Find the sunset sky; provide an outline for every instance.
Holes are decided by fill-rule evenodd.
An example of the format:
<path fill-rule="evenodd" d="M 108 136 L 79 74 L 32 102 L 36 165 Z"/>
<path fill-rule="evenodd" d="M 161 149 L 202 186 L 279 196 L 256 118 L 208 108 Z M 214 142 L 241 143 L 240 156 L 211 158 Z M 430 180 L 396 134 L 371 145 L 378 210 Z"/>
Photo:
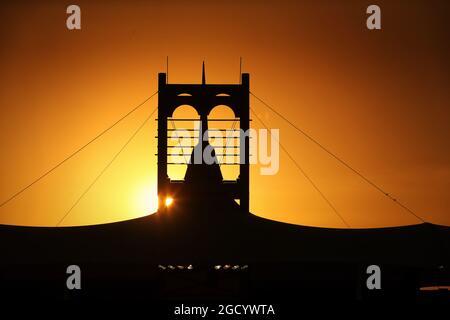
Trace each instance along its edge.
<path fill-rule="evenodd" d="M 450 61 L 448 14 L 450 5 L 449 1 L 214 1 L 18 1 L 1 5 L 0 12 L 0 178 L 0 203 L 42 174 L 106 128 L 157 90 L 157 72 L 165 72 L 166 55 L 169 59 L 169 83 L 201 83 L 201 63 L 205 59 L 208 83 L 237 83 L 239 79 L 239 57 L 243 57 L 243 71 L 250 73 L 251 90 L 354 167 L 413 209 L 428 222 L 450 225 Z M 155 97 L 141 109 L 53 173 L 0 209 L 0 224 L 54 226 L 158 103 Z M 302 136 L 252 97 L 251 106 L 271 128 L 280 128 L 280 139 L 352 227 L 361 228 L 414 224 L 421 222 L 390 201 Z M 156 209 L 156 122 L 151 120 L 65 220 L 63 225 L 88 225 L 129 219 L 153 213 Z M 251 212 L 267 218 L 298 224 L 327 227 L 346 227 L 282 152 L 279 173 L 274 176 L 261 176 L 257 165 L 251 169 Z M 382 30 L 370 31 L 366 28 L 366 6 L 376 3 L 382 8 Z M 81 8 L 81 30 L 69 31 L 66 27 L 66 6 L 77 3 Z M 255 118 L 251 125 L 257 128 L 261 126 Z"/>

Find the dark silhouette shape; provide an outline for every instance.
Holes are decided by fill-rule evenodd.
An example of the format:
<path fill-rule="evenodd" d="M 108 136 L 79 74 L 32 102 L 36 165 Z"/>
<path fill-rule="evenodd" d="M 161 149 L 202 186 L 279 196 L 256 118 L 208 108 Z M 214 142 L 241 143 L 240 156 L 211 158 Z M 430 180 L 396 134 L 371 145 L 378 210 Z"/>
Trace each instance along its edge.
<path fill-rule="evenodd" d="M 240 127 L 244 132 L 250 128 L 249 107 L 249 74 L 242 74 L 242 84 L 206 84 L 205 64 L 203 63 L 201 84 L 168 84 L 164 73 L 159 73 L 158 120 L 158 188 L 159 208 L 164 209 L 164 199 L 176 193 L 178 198 L 182 190 L 197 190 L 201 188 L 211 190 L 220 190 L 216 197 L 240 200 L 240 206 L 243 212 L 249 212 L 249 142 L 246 136 L 242 141 L 240 156 L 239 175 L 237 181 L 221 181 L 219 188 L 217 180 L 222 180 L 219 165 L 199 165 L 189 166 L 186 174 L 185 181 L 171 181 L 167 173 L 167 121 L 178 106 L 187 105 L 193 106 L 200 116 L 202 132 L 206 132 L 208 125 L 208 115 L 213 108 L 218 105 L 228 105 L 239 119 Z M 195 147 L 203 150 L 209 146 L 208 142 L 200 138 L 199 145 Z M 205 200 L 212 196 L 210 191 L 205 196 Z M 205 184 L 207 180 L 211 185 Z M 214 187 L 212 181 L 215 181 Z"/>
<path fill-rule="evenodd" d="M 204 70 L 201 85 L 166 85 L 165 74 L 159 74 L 160 93 L 158 124 L 158 193 L 161 197 L 176 194 L 176 202 L 168 208 L 161 206 L 157 213 L 143 218 L 109 224 L 81 227 L 45 228 L 8 226 L 0 225 L 0 284 L 4 298 L 23 298 L 33 294 L 32 299 L 45 298 L 65 299 L 116 298 L 175 299 L 256 298 L 260 302 L 281 303 L 286 300 L 317 299 L 345 300 L 388 299 L 449 298 L 446 292 L 429 293 L 418 291 L 421 286 L 450 285 L 450 228 L 426 223 L 402 227 L 371 229 L 334 229 L 307 227 L 272 221 L 251 214 L 248 209 L 248 161 L 242 165 L 239 180 L 233 183 L 224 182 L 218 165 L 189 164 L 184 182 L 170 181 L 167 175 L 167 119 L 179 104 L 194 105 L 199 111 L 202 124 L 207 127 L 207 115 L 215 104 L 230 105 L 241 120 L 241 128 L 248 128 L 248 74 L 242 74 L 242 85 L 207 85 Z M 78 293 L 65 290 L 65 268 L 71 264 L 80 265 L 83 276 L 83 289 Z M 369 291 L 366 287 L 366 267 L 372 264 L 380 265 L 382 272 L 382 290 Z M 210 144 L 201 140 L 195 148 L 205 149 Z M 217 93 L 226 93 L 230 96 L 216 97 Z M 177 96 L 189 92 L 191 96 Z M 241 200 L 240 206 L 235 202 L 237 198 Z"/>

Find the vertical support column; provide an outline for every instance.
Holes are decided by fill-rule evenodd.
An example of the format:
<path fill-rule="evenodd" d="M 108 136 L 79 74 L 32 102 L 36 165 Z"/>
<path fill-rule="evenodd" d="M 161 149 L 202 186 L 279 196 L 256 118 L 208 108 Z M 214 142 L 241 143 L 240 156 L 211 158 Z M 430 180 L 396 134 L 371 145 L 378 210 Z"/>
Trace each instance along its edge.
<path fill-rule="evenodd" d="M 240 201 L 240 205 L 243 211 L 247 213 L 249 212 L 249 171 L 250 165 L 249 161 L 250 157 L 249 143 L 249 139 L 250 138 L 246 137 L 244 143 L 244 151 L 245 149 L 244 159 L 242 159 L 242 153 L 240 159 L 245 161 L 240 163 L 240 190 L 241 196 Z M 250 127 L 250 108 L 249 104 L 250 88 L 249 86 L 250 82 L 248 73 L 244 73 L 242 74 L 240 106 L 241 110 L 240 123 L 240 127 L 245 133 Z"/>
<path fill-rule="evenodd" d="M 157 161 L 157 181 L 158 203 L 158 210 L 164 209 L 166 205 L 164 205 L 167 194 L 167 184 L 168 182 L 167 167 L 167 103 L 168 103 L 166 95 L 166 73 L 159 73 L 158 76 L 158 133 L 157 148 L 158 152 Z"/>

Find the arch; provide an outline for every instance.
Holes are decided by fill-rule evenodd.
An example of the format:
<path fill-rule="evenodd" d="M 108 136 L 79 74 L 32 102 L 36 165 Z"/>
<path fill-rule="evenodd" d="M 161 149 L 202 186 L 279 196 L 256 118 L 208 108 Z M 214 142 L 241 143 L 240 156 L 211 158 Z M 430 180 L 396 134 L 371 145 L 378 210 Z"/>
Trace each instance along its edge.
<path fill-rule="evenodd" d="M 193 94 L 185 93 L 179 93 L 181 94 L 176 95 L 180 97 L 184 96 L 187 97 L 185 96 L 191 97 L 192 95 Z"/>
<path fill-rule="evenodd" d="M 241 110 L 240 109 L 236 103 L 235 99 L 231 96 L 222 96 L 218 97 L 214 96 L 210 104 L 208 114 L 216 108 L 218 107 L 221 109 L 225 109 L 222 107 L 227 107 L 233 111 L 234 117 L 240 117 Z"/>
<path fill-rule="evenodd" d="M 230 97 L 230 94 L 224 93 L 220 93 L 215 95 L 217 96 L 215 97 Z"/>
<path fill-rule="evenodd" d="M 183 105 L 176 106 L 173 110 L 172 114 L 171 115 L 172 118 L 200 118 L 200 117 L 195 107 L 191 105 L 187 104 L 181 104 Z"/>
<path fill-rule="evenodd" d="M 221 104 L 215 106 L 210 109 L 208 116 L 208 118 L 225 118 L 230 119 L 235 118 L 235 113 L 232 107 L 231 107 L 227 105 Z"/>
<path fill-rule="evenodd" d="M 175 180 L 183 180 L 187 169 L 187 163 L 190 159 L 193 148 L 198 142 L 198 131 L 193 131 L 198 129 L 199 123 L 200 117 L 196 109 L 192 105 L 185 104 L 177 106 L 173 111 L 171 118 L 167 119 L 168 137 L 168 146 L 176 146 L 174 147 L 168 147 L 167 151 L 168 157 L 168 162 L 175 163 L 181 163 L 178 165 L 170 165 L 167 169 L 167 173 L 170 179 Z"/>
<path fill-rule="evenodd" d="M 235 113 L 231 107 L 227 105 L 215 105 L 210 111 L 208 115 L 209 140 L 211 145 L 213 146 L 216 152 L 219 162 L 224 163 L 226 162 L 231 163 L 239 162 L 239 157 L 233 155 L 239 153 L 239 139 L 230 138 L 233 136 L 238 136 L 240 134 L 232 133 L 228 130 L 237 130 L 240 128 L 240 124 L 239 120 L 233 120 L 236 119 Z M 224 180 L 236 180 L 239 175 L 239 166 L 231 165 L 222 165 L 221 170 Z M 213 121 L 216 120 L 221 119 L 221 121 Z M 223 155 L 227 153 L 227 157 Z"/>

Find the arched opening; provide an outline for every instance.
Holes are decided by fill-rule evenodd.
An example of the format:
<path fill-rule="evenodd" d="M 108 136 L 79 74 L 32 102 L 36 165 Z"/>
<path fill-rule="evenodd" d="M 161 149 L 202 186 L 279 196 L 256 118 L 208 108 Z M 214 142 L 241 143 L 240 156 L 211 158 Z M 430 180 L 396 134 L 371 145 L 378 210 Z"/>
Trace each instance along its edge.
<path fill-rule="evenodd" d="M 220 93 L 215 95 L 218 97 L 230 97 L 230 95 L 225 93 Z"/>
<path fill-rule="evenodd" d="M 235 118 L 235 115 L 233 111 L 229 106 L 223 105 L 218 105 L 213 108 L 208 115 L 209 143 L 214 147 L 224 180 L 236 180 L 239 175 L 239 141 L 239 134 L 240 124 L 239 119 Z"/>
<path fill-rule="evenodd" d="M 193 96 L 191 94 L 187 93 L 179 93 L 181 94 L 176 95 L 180 97 L 181 96 L 186 96 L 184 97 L 189 96 L 187 97 Z"/>
<path fill-rule="evenodd" d="M 189 161 L 193 148 L 198 142 L 198 129 L 200 121 L 200 117 L 195 108 L 189 105 L 181 105 L 176 108 L 172 114 L 172 117 L 167 119 L 167 135 L 168 139 L 167 144 L 167 156 L 168 167 L 167 172 L 171 180 L 183 180 L 187 169 L 187 164 Z"/>

